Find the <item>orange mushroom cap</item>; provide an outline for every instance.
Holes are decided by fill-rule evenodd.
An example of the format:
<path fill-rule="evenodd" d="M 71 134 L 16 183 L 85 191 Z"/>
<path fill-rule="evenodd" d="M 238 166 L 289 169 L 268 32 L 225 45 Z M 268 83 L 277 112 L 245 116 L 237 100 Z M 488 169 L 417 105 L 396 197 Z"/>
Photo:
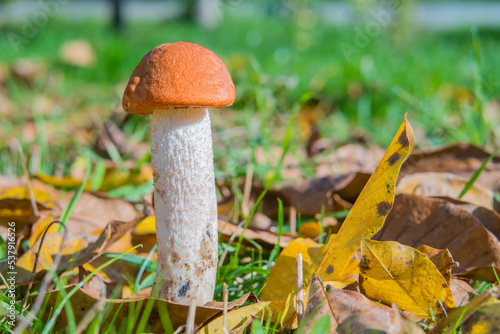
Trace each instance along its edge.
<path fill-rule="evenodd" d="M 155 110 L 173 108 L 200 107 L 221 108 L 233 104 L 235 99 L 235 89 L 230 75 L 224 63 L 211 51 L 199 45 L 185 42 L 163 44 L 155 48 L 145 55 L 134 71 L 127 85 L 123 96 L 122 105 L 125 111 L 132 114 L 144 116 L 150 115 Z"/>

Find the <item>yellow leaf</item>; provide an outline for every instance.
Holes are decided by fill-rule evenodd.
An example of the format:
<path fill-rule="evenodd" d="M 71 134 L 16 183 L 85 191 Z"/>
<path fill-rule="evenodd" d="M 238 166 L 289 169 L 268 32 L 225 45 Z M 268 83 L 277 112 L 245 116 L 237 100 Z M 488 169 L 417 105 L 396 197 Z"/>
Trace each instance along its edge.
<path fill-rule="evenodd" d="M 47 228 L 54 220 L 54 218 L 50 215 L 46 217 L 42 217 L 39 219 L 33 224 L 31 234 L 29 238 L 29 244 L 31 248 L 39 238 L 40 239 Z M 47 234 L 51 233 L 56 232 L 60 226 L 59 224 L 54 224 L 48 229 Z"/>
<path fill-rule="evenodd" d="M 18 231 L 22 231 L 21 230 L 25 224 L 34 222 L 37 218 L 34 215 L 28 188 L 20 187 L 16 187 L 4 191 L 0 191 L 0 224 L 5 224 L 12 221 L 16 222 Z M 33 189 L 33 194 L 37 204 L 38 210 L 42 210 L 49 209 L 55 206 L 55 200 L 52 195 L 44 191 L 37 189 Z"/>
<path fill-rule="evenodd" d="M 0 192 L 0 200 L 7 199 L 26 200 L 30 200 L 30 196 L 28 188 L 22 187 L 16 187 Z M 37 202 L 48 208 L 54 207 L 54 198 L 48 193 L 39 189 L 33 188 L 33 194 Z"/>
<path fill-rule="evenodd" d="M 266 281 L 260 297 L 261 300 L 271 301 L 276 301 L 278 300 L 285 301 L 291 292 L 293 292 L 296 286 L 296 262 L 297 254 L 302 254 L 303 262 L 303 272 L 305 277 L 308 274 L 311 264 L 321 254 L 322 245 L 318 244 L 310 239 L 298 238 L 285 247 L 280 254 Z"/>
<path fill-rule="evenodd" d="M 390 241 L 380 242 L 366 239 L 361 242 L 361 250 L 362 258 L 360 264 L 360 287 L 364 294 L 372 299 L 379 300 L 388 305 L 395 303 L 400 309 L 408 311 L 422 317 L 429 318 L 432 312 L 441 313 L 440 300 L 447 309 L 456 306 L 450 289 L 446 281 L 430 259 L 414 248 Z"/>
<path fill-rule="evenodd" d="M 351 280 L 345 280 L 346 276 L 353 274 L 345 270 L 350 264 L 353 255 L 359 247 L 362 239 L 371 237 L 380 230 L 393 205 L 395 193 L 395 186 L 401 166 L 411 152 L 414 140 L 413 130 L 405 115 L 405 119 L 377 168 L 368 181 L 336 236 L 330 238 L 326 248 L 326 253 L 316 270 L 311 270 L 310 277 L 314 272 L 325 281 L 333 281 L 344 282 L 344 286 L 355 280 L 354 276 Z"/>
<path fill-rule="evenodd" d="M 43 241 L 43 244 L 41 248 L 36 269 L 36 273 L 49 269 L 52 267 L 54 259 L 58 253 L 62 241 L 63 233 L 48 233 Z M 91 242 L 96 241 L 91 236 L 85 235 L 78 235 L 68 234 L 63 245 L 62 252 L 63 258 L 65 263 L 70 263 L 77 258 L 79 252 L 86 248 Z M 34 266 L 37 252 L 38 252 L 41 239 L 38 239 L 30 249 L 19 258 L 16 264 L 18 275 L 16 278 L 18 282 L 23 282 L 30 277 Z"/>
<path fill-rule="evenodd" d="M 275 321 L 279 312 L 283 306 L 283 302 L 259 302 L 261 303 L 252 304 L 230 312 L 227 314 L 226 321 L 226 329 L 230 332 L 235 329 L 234 333 L 242 333 L 246 326 L 240 326 L 243 324 L 249 323 L 255 318 L 261 318 L 263 315 L 265 320 L 269 317 Z M 199 333 L 210 334 L 224 333 L 223 328 L 224 319 L 222 315 L 217 318 L 206 325 L 199 330 Z"/>
<path fill-rule="evenodd" d="M 132 168 L 128 170 L 124 170 L 116 167 L 106 169 L 106 173 L 102 185 L 99 190 L 104 191 L 108 191 L 120 187 L 128 185 L 138 185 L 143 184 L 152 180 L 153 177 L 151 165 L 143 165 L 138 168 Z"/>
<path fill-rule="evenodd" d="M 155 216 L 148 216 L 143 220 L 136 225 L 132 233 L 138 235 L 152 234 L 156 234 L 155 220 Z"/>
<path fill-rule="evenodd" d="M 56 177 L 49 175 L 39 173 L 34 176 L 41 181 L 54 187 L 60 189 L 76 189 L 81 186 L 82 180 L 79 180 L 70 176 L 64 177 Z M 85 191 L 89 191 L 91 187 L 89 181 L 84 188 Z"/>

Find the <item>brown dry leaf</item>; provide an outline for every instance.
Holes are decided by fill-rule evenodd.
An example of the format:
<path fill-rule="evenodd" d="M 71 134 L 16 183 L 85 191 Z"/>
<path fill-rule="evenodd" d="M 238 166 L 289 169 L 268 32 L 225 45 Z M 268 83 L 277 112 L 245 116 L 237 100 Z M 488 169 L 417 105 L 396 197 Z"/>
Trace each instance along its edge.
<path fill-rule="evenodd" d="M 434 196 L 445 196 L 453 198 L 458 198 L 461 192 L 464 188 L 469 180 L 461 176 L 449 173 L 439 173 L 430 172 L 426 173 L 417 173 L 405 176 L 400 180 L 396 189 L 396 194 L 405 193 L 430 197 Z M 462 201 L 485 207 L 489 209 L 493 209 L 495 204 L 494 195 L 493 191 L 479 184 L 474 184 L 462 199 Z"/>
<path fill-rule="evenodd" d="M 79 232 L 88 233 L 105 227 L 111 220 L 122 221 L 129 221 L 134 219 L 137 215 L 137 211 L 132 203 L 122 199 L 112 198 L 103 193 L 93 192 L 84 192 L 79 199 L 67 223 L 68 231 L 73 232 Z M 65 197 L 58 201 L 59 206 L 63 208 L 67 207 L 73 197 L 73 193 L 68 193 Z M 63 212 L 53 212 L 53 214 L 57 219 Z"/>
<path fill-rule="evenodd" d="M 59 51 L 59 55 L 62 61 L 68 64 L 81 67 L 88 67 L 92 65 L 95 61 L 96 57 L 94 52 L 90 44 L 86 40 L 82 39 L 73 40 L 67 41 L 62 45 Z"/>
<path fill-rule="evenodd" d="M 402 194 L 396 196 L 395 204 L 382 229 L 374 238 L 378 240 L 393 240 L 412 247 L 417 247 L 424 244 L 439 249 L 448 249 L 456 262 L 460 262 L 460 266 L 457 271 L 463 270 L 464 268 L 489 266 L 493 263 L 500 266 L 500 241 L 490 232 L 469 212 L 459 207 L 441 199 L 428 198 L 415 195 Z M 474 245 L 474 247 L 464 247 L 464 245 Z"/>
<path fill-rule="evenodd" d="M 302 183 L 284 186 L 275 196 L 282 198 L 285 204 L 296 207 L 298 213 L 312 216 L 320 212 L 323 206 L 325 213 L 335 211 L 336 207 L 332 198 L 333 194 L 337 194 L 344 200 L 351 203 L 354 203 L 370 177 L 370 174 L 364 173 L 351 173 L 343 174 L 331 175 L 302 182 Z M 277 209 L 276 200 L 270 201 L 275 209 L 267 215 L 271 216 L 277 213 Z M 267 214 L 267 210 L 262 212 Z"/>
<path fill-rule="evenodd" d="M 458 308 L 459 307 L 467 304 L 471 296 L 475 294 L 475 290 L 467 283 L 464 281 L 458 279 L 452 278 L 449 285 L 453 295 L 453 297 Z"/>
<path fill-rule="evenodd" d="M 336 333 L 336 329 L 339 324 L 331 309 L 325 288 L 321 280 L 314 275 L 312 276 L 309 287 L 307 303 L 303 317 L 305 324 L 302 324 L 304 333 L 311 333 L 312 328 L 318 320 L 326 315 L 330 318 L 330 328 L 329 333 Z"/>
<path fill-rule="evenodd" d="M 328 315 L 330 319 L 330 329 L 329 333 L 367 333 L 371 331 L 385 331 L 392 327 L 391 317 L 394 312 L 389 308 L 374 302 L 357 292 L 337 289 L 326 290 L 319 278 L 313 277 L 309 290 L 309 294 L 308 301 L 304 316 L 306 323 L 304 329 L 304 333 L 309 333 L 314 334 L 311 330 L 315 323 L 323 316 Z"/>
<path fill-rule="evenodd" d="M 376 146 L 365 147 L 358 144 L 347 144 L 336 149 L 332 156 L 328 158 L 329 162 L 328 165 L 324 163 L 318 166 L 316 175 L 319 177 L 335 174 L 344 173 L 361 172 L 371 174 L 376 168 L 378 164 L 383 157 L 385 152 L 383 148 Z"/>
<path fill-rule="evenodd" d="M 394 315 L 393 322 L 392 333 L 397 334 L 425 334 L 425 331 L 415 322 L 409 319 L 404 317 L 401 313 L 401 311 L 397 308 L 396 304 L 393 304 Z"/>
<path fill-rule="evenodd" d="M 250 239 L 257 242 L 260 245 L 267 249 L 272 249 L 278 242 L 278 237 L 276 233 L 263 230 L 252 229 L 248 228 L 244 233 L 244 239 Z M 219 232 L 221 235 L 221 241 L 227 241 L 234 233 L 238 237 L 242 234 L 243 228 L 239 228 L 235 225 L 231 223 L 225 221 L 219 220 Z M 280 247 L 286 247 L 296 238 L 291 235 L 286 233 L 282 233 L 279 242 Z"/>
<path fill-rule="evenodd" d="M 447 172 L 459 175 L 469 180 L 473 174 L 491 154 L 476 146 L 469 144 L 463 143 L 461 144 L 456 144 L 430 151 L 420 152 L 414 152 L 405 164 L 401 170 L 400 176 L 401 178 L 409 174 L 428 172 Z M 486 167 L 477 180 L 477 183 L 494 190 L 499 185 L 500 177 L 500 157 L 494 157 Z"/>
<path fill-rule="evenodd" d="M 493 283 L 498 283 L 499 281 L 497 277 L 500 277 L 500 269 L 492 265 L 490 266 L 472 267 L 464 270 L 457 274 L 458 278 L 471 279 Z"/>
<path fill-rule="evenodd" d="M 97 258 L 114 243 L 135 227 L 145 216 L 141 214 L 133 220 L 127 222 L 115 221 L 110 222 L 104 229 L 98 238 L 88 234 L 74 233 L 68 232 L 63 248 L 63 256 L 57 270 L 59 272 L 71 269 L 88 263 Z M 52 233 L 47 234 L 41 249 L 36 272 L 35 279 L 39 278 L 52 266 L 53 260 L 58 253 L 62 240 L 63 232 Z M 34 267 L 35 259 L 41 240 L 38 240 L 28 251 L 19 258 L 16 264 L 18 273 L 15 280 L 19 284 L 27 283 L 31 277 L 31 273 Z"/>
<path fill-rule="evenodd" d="M 441 314 L 441 309 L 438 302 L 442 302 L 447 309 L 455 307 L 452 293 L 446 281 L 434 265 L 426 256 L 415 249 L 392 241 L 381 242 L 365 239 L 361 244 L 360 281 L 360 290 L 368 297 L 379 300 L 388 305 L 396 304 L 399 308 L 413 313 L 422 317 L 429 318 L 434 314 Z"/>
<path fill-rule="evenodd" d="M 475 217 L 491 232 L 500 240 L 500 214 L 490 209 L 465 202 L 458 200 L 445 197 L 441 198 L 448 201 L 462 208 L 471 213 Z"/>
<path fill-rule="evenodd" d="M 455 262 L 453 258 L 448 249 L 440 250 L 441 249 L 436 249 L 426 245 L 421 245 L 416 249 L 429 258 L 440 272 L 445 279 L 449 285 L 451 278 L 451 270 L 458 267 L 459 263 Z"/>
<path fill-rule="evenodd" d="M 174 330 L 186 323 L 187 316 L 189 305 L 166 301 L 157 298 L 149 316 L 146 332 L 161 333 L 164 331 L 160 318 L 168 313 L 173 326 Z M 126 323 L 131 304 L 142 307 L 137 319 L 140 319 L 145 306 L 147 302 L 151 298 L 139 298 L 131 299 L 106 299 L 106 303 L 111 306 L 110 314 L 117 316 L 114 324 L 118 326 L 122 323 Z M 91 295 L 79 288 L 69 301 L 75 312 L 75 320 L 78 324 L 85 315 L 99 299 L 100 296 Z M 200 326 L 221 313 L 223 309 L 222 302 L 212 302 L 202 306 L 197 306 L 196 311 L 195 324 Z M 252 292 L 247 294 L 232 302 L 228 303 L 229 310 L 242 305 L 246 302 L 259 302 L 256 296 Z M 61 312 L 56 324 L 54 331 L 63 330 L 67 325 L 66 312 Z M 57 307 L 59 301 L 57 300 L 58 290 L 48 292 L 48 308 Z M 107 328 L 114 316 L 105 317 L 103 328 Z M 65 288 L 67 293 L 72 290 L 75 286 L 69 286 Z M 139 320 L 134 323 L 138 324 Z"/>

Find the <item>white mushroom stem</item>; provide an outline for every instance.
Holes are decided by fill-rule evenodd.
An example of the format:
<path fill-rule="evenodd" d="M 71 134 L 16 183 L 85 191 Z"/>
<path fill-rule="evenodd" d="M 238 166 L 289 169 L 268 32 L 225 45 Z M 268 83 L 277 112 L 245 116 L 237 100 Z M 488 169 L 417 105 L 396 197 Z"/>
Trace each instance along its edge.
<path fill-rule="evenodd" d="M 213 300 L 217 267 L 218 227 L 210 117 L 206 108 L 173 108 L 166 110 L 157 110 L 153 112 L 152 123 L 152 164 L 154 179 L 154 197 L 158 251 L 157 269 L 153 291 L 159 291 L 158 297 L 177 302 L 188 303 L 194 298 L 199 306 Z"/>

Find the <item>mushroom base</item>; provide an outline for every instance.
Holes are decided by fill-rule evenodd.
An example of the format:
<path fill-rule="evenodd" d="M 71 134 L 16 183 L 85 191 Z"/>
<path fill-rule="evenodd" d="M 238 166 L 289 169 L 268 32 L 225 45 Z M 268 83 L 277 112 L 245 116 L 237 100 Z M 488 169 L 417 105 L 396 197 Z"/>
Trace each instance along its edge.
<path fill-rule="evenodd" d="M 208 110 L 204 108 L 195 108 L 177 109 L 173 108 L 168 110 L 157 110 L 153 112 L 152 127 L 152 164 L 154 179 L 154 202 L 155 208 L 158 251 L 158 263 L 153 291 L 158 293 L 154 296 L 177 302 L 188 303 L 194 298 L 199 306 L 213 300 L 217 267 L 218 232 L 217 207 L 214 176 L 211 126 Z"/>

